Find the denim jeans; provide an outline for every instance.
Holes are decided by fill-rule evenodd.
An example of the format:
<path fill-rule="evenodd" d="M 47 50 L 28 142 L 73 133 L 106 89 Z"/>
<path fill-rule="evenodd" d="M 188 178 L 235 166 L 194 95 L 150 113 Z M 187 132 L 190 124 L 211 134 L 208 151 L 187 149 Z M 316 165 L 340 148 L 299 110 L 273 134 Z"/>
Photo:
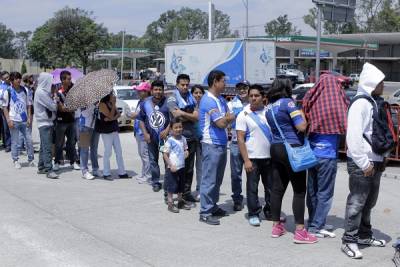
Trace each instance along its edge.
<path fill-rule="evenodd" d="M 271 176 L 272 172 L 272 168 L 270 159 L 250 159 L 254 169 L 250 172 L 246 172 L 247 178 L 246 185 L 246 189 L 248 212 L 248 216 L 258 216 L 262 209 L 262 207 L 260 204 L 258 194 L 258 189 L 260 178 L 260 176 L 264 187 L 265 205 L 266 205 L 265 210 L 270 211 L 270 193 L 272 185 L 272 178 Z"/>
<path fill-rule="evenodd" d="M 151 179 L 150 164 L 149 154 L 148 145 L 144 140 L 142 136 L 138 135 L 136 135 L 136 140 L 138 148 L 138 153 L 141 159 L 142 163 L 142 169 L 140 177 L 142 179 L 149 180 Z"/>
<path fill-rule="evenodd" d="M 20 152 L 26 149 L 26 141 L 23 135 L 21 134 L 23 133 L 19 133 L 18 148 L 19 152 Z M 28 131 L 31 137 L 32 135 L 32 125 L 29 127 L 27 127 L 27 133 Z"/>
<path fill-rule="evenodd" d="M 65 140 L 65 136 L 67 138 L 66 147 L 67 157 L 70 162 L 70 164 L 72 164 L 76 162 L 76 150 L 75 146 L 76 142 L 76 133 L 75 124 L 76 123 L 73 122 L 69 123 L 56 123 L 55 130 L 55 135 L 56 139 L 55 142 L 56 152 L 55 159 L 55 163 L 60 164 L 62 159 L 63 159 L 63 149 Z"/>
<path fill-rule="evenodd" d="M 232 198 L 235 203 L 242 203 L 243 199 L 242 192 L 242 179 L 243 161 L 237 142 L 231 142 L 230 149 L 230 162 L 231 174 L 231 178 Z"/>
<path fill-rule="evenodd" d="M 8 126 L 7 121 L 3 112 L 3 110 L 1 110 L 2 122 L 2 134 L 3 144 L 4 148 L 11 148 L 11 137 L 10 130 Z"/>
<path fill-rule="evenodd" d="M 376 204 L 379 192 L 380 181 L 382 173 L 380 170 L 382 163 L 374 162 L 375 168 L 375 174 L 369 177 L 365 177 L 363 171 L 356 165 L 352 159 L 348 158 L 347 165 L 349 176 L 349 186 L 350 192 L 347 198 L 344 227 L 345 231 L 342 238 L 342 243 L 357 243 L 357 239 L 366 239 L 372 237 L 371 214 L 371 210 Z"/>
<path fill-rule="evenodd" d="M 337 167 L 337 159 L 332 159 L 318 158 L 318 165 L 308 170 L 307 197 L 307 205 L 309 214 L 308 225 L 308 230 L 311 232 L 315 232 L 322 229 L 325 225 L 327 217 L 332 205 Z"/>
<path fill-rule="evenodd" d="M 197 146 L 195 163 L 196 171 L 196 191 L 199 192 L 200 190 L 201 179 L 202 173 L 202 147 L 200 142 L 198 140 L 197 142 Z"/>
<path fill-rule="evenodd" d="M 38 169 L 41 170 L 51 171 L 52 169 L 52 143 L 54 128 L 53 126 L 44 126 L 39 128 L 40 142 L 39 160 L 38 165 Z"/>
<path fill-rule="evenodd" d="M 18 149 L 19 136 L 20 132 L 22 134 L 26 141 L 27 147 L 28 161 L 33 161 L 34 159 L 34 153 L 31 134 L 30 133 L 27 129 L 27 123 L 25 122 L 17 122 L 13 121 L 13 128 L 10 129 L 11 137 L 11 152 L 13 161 L 18 161 L 19 152 Z"/>
<path fill-rule="evenodd" d="M 185 164 L 184 173 L 185 173 L 184 178 L 184 188 L 183 195 L 186 196 L 191 195 L 191 188 L 193 179 L 195 158 L 197 147 L 197 142 L 196 140 L 192 140 L 187 142 L 189 155 L 188 156 L 185 160 Z"/>
<path fill-rule="evenodd" d="M 90 147 L 90 157 L 93 171 L 97 171 L 99 169 L 98 160 L 98 147 L 99 139 L 100 135 L 92 128 L 86 127 L 81 127 L 79 131 L 82 133 L 88 132 L 90 136 L 90 143 L 89 147 L 84 147 L 80 146 L 80 165 L 83 176 L 87 171 L 88 173 L 89 150 Z"/>
<path fill-rule="evenodd" d="M 226 165 L 227 161 L 227 150 L 226 146 L 217 145 L 202 143 L 202 150 L 203 154 L 202 161 L 202 175 L 200 187 L 200 216 L 208 216 L 215 212 L 218 208 L 217 202 L 219 201 L 220 187 L 222 183 L 224 175 Z"/>
<path fill-rule="evenodd" d="M 151 179 L 152 186 L 156 186 L 154 185 L 160 184 L 160 175 L 159 158 L 159 141 L 157 140 L 152 139 L 150 143 L 148 143 L 148 148 L 150 165 Z"/>
<path fill-rule="evenodd" d="M 119 137 L 119 133 L 117 132 L 111 132 L 113 133 L 105 134 L 101 134 L 104 146 L 103 167 L 103 174 L 106 176 L 111 175 L 110 164 L 110 159 L 112 154 L 112 150 L 113 148 L 115 153 L 118 169 L 118 175 L 122 175 L 126 174 L 122 153 L 122 149 Z"/>

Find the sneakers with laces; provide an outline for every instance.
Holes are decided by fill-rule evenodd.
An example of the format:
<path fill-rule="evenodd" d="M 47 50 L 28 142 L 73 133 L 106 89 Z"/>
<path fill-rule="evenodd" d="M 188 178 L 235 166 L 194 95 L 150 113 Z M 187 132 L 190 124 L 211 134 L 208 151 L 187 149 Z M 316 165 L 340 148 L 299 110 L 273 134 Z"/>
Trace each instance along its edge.
<path fill-rule="evenodd" d="M 14 165 L 15 169 L 21 169 L 21 165 L 18 161 L 14 161 Z"/>
<path fill-rule="evenodd" d="M 260 222 L 261 224 L 259 217 L 257 216 L 251 216 L 249 219 L 249 223 L 251 226 L 255 226 L 256 227 L 260 226 Z"/>
<path fill-rule="evenodd" d="M 273 225 L 271 237 L 276 238 L 277 238 L 285 234 L 286 232 L 286 231 L 283 224 L 280 222 L 278 223 L 274 225 Z"/>
<path fill-rule="evenodd" d="M 74 163 L 70 165 L 72 169 L 76 170 L 80 170 L 80 165 L 75 162 L 76 163 Z"/>
<path fill-rule="evenodd" d="M 297 244 L 312 244 L 318 242 L 318 241 L 317 237 L 312 234 L 308 233 L 306 229 L 304 228 L 301 230 L 296 230 L 295 233 L 294 237 L 293 242 Z"/>
<path fill-rule="evenodd" d="M 363 256 L 359 249 L 357 244 L 353 243 L 346 243 L 348 244 L 343 244 L 341 247 L 342 252 L 343 252 L 349 257 L 353 259 L 361 259 Z"/>
<path fill-rule="evenodd" d="M 83 174 L 82 178 L 89 180 L 92 180 L 96 177 L 94 176 L 89 172 L 85 172 L 87 173 Z"/>
<path fill-rule="evenodd" d="M 56 162 L 53 166 L 53 171 L 59 171 L 60 169 L 60 165 L 57 163 Z"/>
<path fill-rule="evenodd" d="M 336 236 L 335 232 L 329 231 L 326 229 L 322 229 L 320 230 L 319 230 L 314 233 L 311 234 L 314 234 L 316 237 L 321 238 L 335 238 Z"/>
<path fill-rule="evenodd" d="M 385 240 L 381 240 L 374 238 L 376 237 L 370 237 L 372 238 L 362 239 L 358 239 L 357 243 L 360 245 L 370 246 L 379 247 L 385 247 L 386 243 L 386 241 Z"/>

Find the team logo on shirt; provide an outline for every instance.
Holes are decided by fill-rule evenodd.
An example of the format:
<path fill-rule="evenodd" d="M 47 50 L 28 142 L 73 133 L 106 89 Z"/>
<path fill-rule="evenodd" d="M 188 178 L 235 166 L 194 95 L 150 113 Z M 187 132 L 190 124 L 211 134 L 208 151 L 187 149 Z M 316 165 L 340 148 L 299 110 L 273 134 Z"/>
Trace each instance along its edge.
<path fill-rule="evenodd" d="M 26 105 L 24 103 L 17 101 L 19 102 L 14 103 L 14 110 L 16 114 L 21 114 L 25 112 L 26 110 Z"/>
<path fill-rule="evenodd" d="M 151 115 L 149 121 L 150 127 L 156 130 L 157 130 L 163 127 L 165 123 L 166 120 L 164 114 L 161 112 L 157 110 L 155 110 Z"/>

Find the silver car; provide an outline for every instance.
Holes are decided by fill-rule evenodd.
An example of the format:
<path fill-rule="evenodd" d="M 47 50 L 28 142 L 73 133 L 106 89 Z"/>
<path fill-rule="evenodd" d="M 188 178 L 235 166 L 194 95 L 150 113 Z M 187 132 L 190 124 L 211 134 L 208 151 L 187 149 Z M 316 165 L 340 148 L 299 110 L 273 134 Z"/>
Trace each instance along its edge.
<path fill-rule="evenodd" d="M 118 111 L 122 114 L 121 115 L 118 119 L 119 128 L 120 127 L 127 127 L 132 126 L 132 119 L 128 116 L 130 116 L 131 112 L 129 105 L 124 101 L 120 99 L 117 98 L 116 103 Z"/>

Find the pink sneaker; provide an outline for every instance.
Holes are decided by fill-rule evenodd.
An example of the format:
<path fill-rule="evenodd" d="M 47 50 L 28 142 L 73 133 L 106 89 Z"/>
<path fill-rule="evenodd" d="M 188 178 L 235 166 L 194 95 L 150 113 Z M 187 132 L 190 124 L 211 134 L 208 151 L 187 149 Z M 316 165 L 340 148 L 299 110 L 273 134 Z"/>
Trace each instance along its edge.
<path fill-rule="evenodd" d="M 306 229 L 301 229 L 303 230 L 296 230 L 295 233 L 293 241 L 297 244 L 312 244 L 318 242 L 318 239 L 312 234 L 308 233 Z"/>
<path fill-rule="evenodd" d="M 273 226 L 272 231 L 271 237 L 276 238 L 277 238 L 285 234 L 286 232 L 286 231 L 284 227 L 283 223 L 279 222 L 279 223 Z"/>

